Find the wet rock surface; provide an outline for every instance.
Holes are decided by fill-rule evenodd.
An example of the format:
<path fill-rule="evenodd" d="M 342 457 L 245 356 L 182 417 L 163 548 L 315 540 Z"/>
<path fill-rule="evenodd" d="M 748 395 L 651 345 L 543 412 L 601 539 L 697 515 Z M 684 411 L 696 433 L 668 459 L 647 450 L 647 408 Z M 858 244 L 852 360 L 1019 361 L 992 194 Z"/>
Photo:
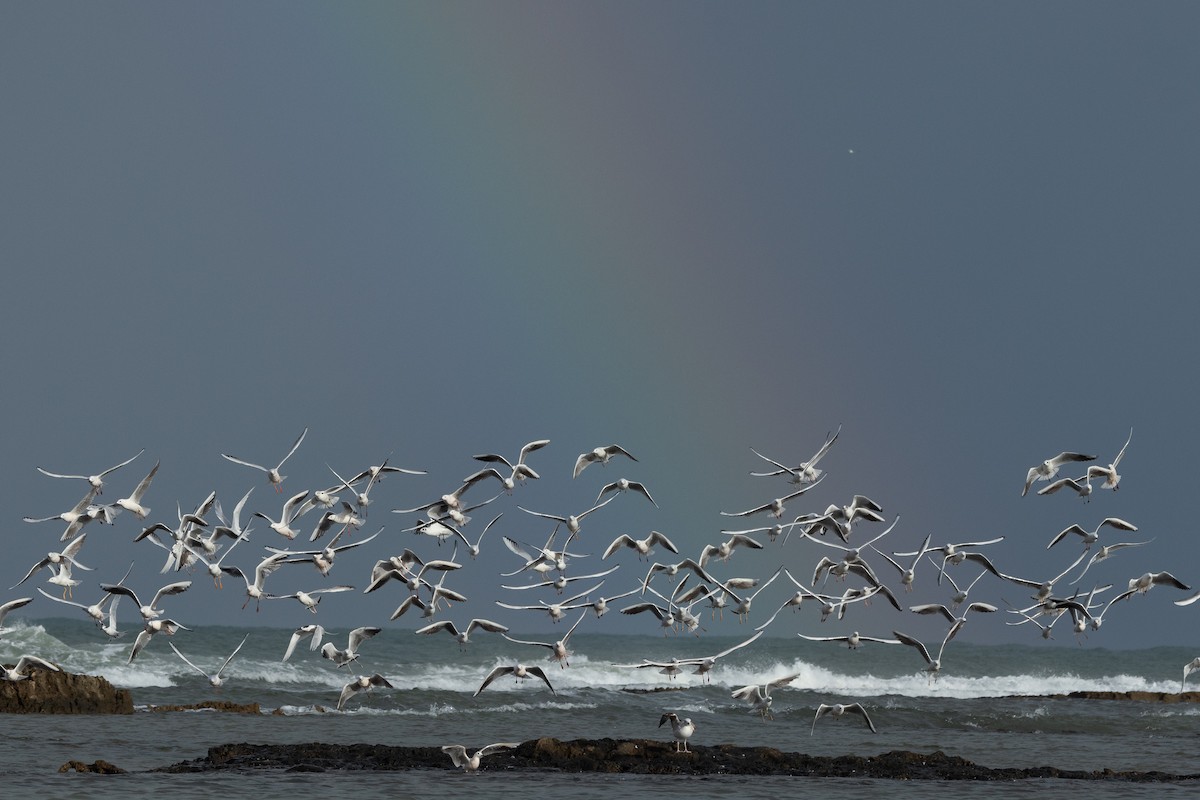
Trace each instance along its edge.
<path fill-rule="evenodd" d="M 1158 772 L 1061 770 L 1053 767 L 1013 768 L 988 768 L 942 752 L 922 753 L 895 751 L 869 757 L 852 756 L 820 757 L 762 747 L 747 748 L 730 745 L 692 746 L 689 753 L 677 753 L 673 742 L 604 739 L 561 741 L 552 737 L 526 741 L 515 749 L 486 756 L 480 771 L 508 770 L 700 775 L 777 775 L 872 778 L 903 780 L 1015 780 L 1037 778 L 1155 782 L 1200 780 L 1200 775 L 1177 775 Z M 275 769 L 293 771 L 455 769 L 439 747 L 397 747 L 364 744 L 342 745 L 315 743 L 288 745 L 225 744 L 210 749 L 206 757 L 154 770 L 175 773 L 227 770 Z"/>
<path fill-rule="evenodd" d="M 117 689 L 104 677 L 43 670 L 36 670 L 30 679 L 16 682 L 0 681 L 0 713 L 41 714 L 133 714 L 132 694 L 126 689 Z"/>

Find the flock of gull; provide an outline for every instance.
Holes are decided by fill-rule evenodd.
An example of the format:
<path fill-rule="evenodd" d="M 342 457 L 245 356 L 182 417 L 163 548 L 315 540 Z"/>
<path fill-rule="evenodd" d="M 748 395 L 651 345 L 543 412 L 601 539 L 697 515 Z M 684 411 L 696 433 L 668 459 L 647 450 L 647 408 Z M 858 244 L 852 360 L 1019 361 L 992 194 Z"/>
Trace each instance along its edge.
<path fill-rule="evenodd" d="M 24 521 L 61 525 L 60 547 L 23 571 L 11 590 L 43 578 L 50 589 L 36 588 L 42 599 L 81 610 L 110 638 L 125 635 L 120 623 L 136 618 L 139 628 L 127 656 L 130 663 L 157 638 L 189 630 L 167 610 L 204 573 L 219 590 L 230 577 L 246 592 L 243 607 L 288 599 L 315 616 L 325 596 L 349 592 L 398 592 L 402 599 L 390 619 L 418 612 L 428 621 L 414 631 L 419 635 L 448 634 L 465 647 L 476 632 L 500 636 L 515 645 L 513 653 L 540 654 L 552 665 L 570 667 L 570 637 L 587 619 L 598 620 L 611 610 L 644 619 L 665 634 L 703 632 L 702 615 L 736 618 L 748 630 L 759 614 L 752 601 L 775 585 L 771 611 L 741 642 L 710 655 L 628 664 L 629 670 L 655 670 L 671 679 L 687 670 L 704 678 L 729 654 L 750 647 L 787 612 L 815 606 L 822 620 L 844 621 L 857 605 L 881 600 L 903 613 L 901 597 L 919 578 L 944 588 L 944 602 L 908 606 L 908 612 L 945 619 L 941 640 L 924 642 L 897 629 L 870 636 L 855 631 L 803 639 L 846 646 L 902 645 L 912 650 L 932 682 L 943 670 L 947 648 L 970 619 L 1002 609 L 968 596 L 981 579 L 1031 590 L 1027 604 L 1005 608 L 1008 626 L 1028 626 L 1047 639 L 1060 620 L 1069 619 L 1076 637 L 1100 630 L 1106 615 L 1161 585 L 1188 593 L 1191 588 L 1167 571 L 1143 573 L 1122 584 L 1081 582 L 1094 566 L 1151 540 L 1108 542 L 1108 537 L 1138 531 L 1137 525 L 1111 515 L 1090 528 L 1074 523 L 1050 539 L 1044 556 L 1069 550 L 1064 562 L 1032 577 L 1008 574 L 987 549 L 1005 539 L 936 543 L 927 535 L 915 550 L 887 546 L 900 517 L 886 518 L 883 506 L 863 494 L 809 513 L 787 514 L 785 507 L 822 485 L 826 473 L 818 465 L 839 439 L 840 426 L 806 462 L 780 461 L 751 449 L 764 466 L 750 474 L 766 485 L 783 487 L 780 496 L 745 510 L 720 513 L 730 520 L 766 519 L 758 527 L 726 528 L 691 559 L 660 531 L 616 536 L 599 554 L 606 567 L 578 575 L 572 563 L 587 556 L 583 528 L 613 502 L 657 504 L 646 484 L 622 477 L 599 486 L 594 503 L 575 514 L 557 514 L 516 505 L 519 515 L 545 522 L 546 540 L 532 543 L 507 535 L 486 536 L 504 514 L 489 514 L 491 504 L 541 478 L 536 467 L 548 439 L 530 441 L 513 460 L 494 454 L 474 455 L 477 470 L 421 505 L 391 509 L 412 524 L 402 527 L 415 546 L 385 550 L 378 531 L 361 536 L 379 481 L 393 475 L 426 475 L 426 471 L 381 464 L 344 476 L 331 469 L 330 485 L 285 493 L 283 468 L 305 442 L 306 428 L 279 462 L 270 467 L 222 452 L 227 463 L 262 473 L 280 502 L 246 513 L 254 488 L 244 492 L 228 517 L 215 492 L 169 522 L 152 521 L 148 503 L 160 464 L 154 464 L 126 497 L 102 500 L 109 481 L 140 458 L 140 453 L 93 475 L 37 470 L 51 479 L 83 483 L 83 496 L 66 512 Z M 158 548 L 162 574 L 178 578 L 142 594 L 127 584 L 132 568 L 117 581 L 98 581 L 101 594 L 89 605 L 73 598 L 87 565 L 86 538 L 93 525 L 117 525 L 122 516 L 135 518 L 137 548 Z M 475 559 L 486 549 L 490 562 L 512 564 L 501 572 L 507 597 L 495 606 L 566 622 L 564 635 L 547 642 L 511 637 L 508 626 L 481 616 L 457 623 L 443 613 L 467 605 L 467 596 L 454 585 L 460 551 Z M 1028 469 L 1022 494 L 1052 495 L 1066 488 L 1087 501 L 1094 488 L 1116 492 L 1122 479 L 1118 471 L 1133 431 L 1110 464 L 1101 467 L 1094 455 L 1065 451 Z M 350 669 L 382 627 L 365 625 L 350 632 L 343 647 L 326 639 L 323 625 L 311 622 L 297 627 L 281 650 L 283 662 L 293 657 L 302 641 L 335 669 Z M 737 552 L 796 546 L 815 545 L 812 573 L 798 575 L 782 564 L 766 575 L 740 578 L 726 574 Z M 620 445 L 610 444 L 577 455 L 571 480 L 583 482 L 600 473 L 591 465 L 608 465 L 607 477 L 639 460 Z M 361 586 L 328 583 L 340 552 L 371 545 L 379 556 Z M 731 693 L 764 719 L 771 719 L 772 691 L 793 681 L 800 673 L 768 677 Z M 481 677 L 476 696 L 500 678 L 535 679 L 553 694 L 552 672 L 515 657 Z M 356 695 L 392 685 L 384 674 L 361 674 L 346 683 L 335 704 L 339 711 Z M 31 653 L 0 673 L 4 681 L 20 681 L 59 667 Z M 850 713 L 877 730 L 861 702 L 820 704 L 811 724 Z M 470 755 L 459 744 L 443 747 L 456 766 L 475 771 L 484 755 L 516 745 L 498 742 Z M 168 642 L 179 658 L 217 688 L 245 640 L 211 673 Z M 670 724 L 677 749 L 685 751 L 696 724 L 668 711 L 658 725 Z M 6 616 L 35 601 L 31 595 L 0 603 L 0 639 Z M 303 563 L 316 568 L 324 583 L 313 589 L 299 579 Z M 630 568 L 638 573 L 613 594 L 600 590 Z M 249 544 L 255 519 L 264 522 L 257 555 Z M 427 544 L 452 544 L 450 557 L 433 557 Z M 1184 606 L 1200 599 L 1200 591 L 1174 601 Z M 1076 464 L 1083 474 L 1060 478 L 1060 472 Z M 1183 679 L 1200 667 L 1200 657 L 1184 668 Z"/>

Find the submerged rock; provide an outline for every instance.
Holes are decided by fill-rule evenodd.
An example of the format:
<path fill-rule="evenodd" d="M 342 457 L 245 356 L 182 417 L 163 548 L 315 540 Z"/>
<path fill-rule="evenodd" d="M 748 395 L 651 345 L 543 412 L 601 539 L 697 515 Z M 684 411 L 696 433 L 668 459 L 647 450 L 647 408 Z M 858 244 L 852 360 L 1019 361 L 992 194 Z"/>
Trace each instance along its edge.
<path fill-rule="evenodd" d="M 871 757 L 848 756 L 820 757 L 762 747 L 747 748 L 730 745 L 692 746 L 690 752 L 675 752 L 675 742 L 607 739 L 562 741 L 549 737 L 523 742 L 518 748 L 490 755 L 480 768 L 485 771 L 511 770 L 702 775 L 783 775 L 825 777 L 883 778 L 901 780 L 1011 780 L 1037 778 L 1138 781 L 1149 782 L 1200 780 L 1200 775 L 1175 775 L 1157 772 L 1135 772 L 1062 770 L 1051 767 L 991 769 L 942 752 L 922 753 L 895 751 Z M 219 770 L 276 769 L 300 771 L 363 770 L 455 769 L 440 747 L 396 747 L 377 745 L 337 745 L 311 743 L 290 745 L 227 744 L 212 748 L 206 757 L 154 770 L 174 773 Z"/>
<path fill-rule="evenodd" d="M 36 670 L 30 679 L 16 682 L 0 681 L 0 713 L 85 714 L 133 714 L 132 696 L 128 690 L 117 689 L 103 677 L 45 670 Z"/>
<path fill-rule="evenodd" d="M 209 700 L 197 703 L 187 704 L 161 704 L 147 706 L 147 710 L 153 712 L 215 711 L 228 713 L 257 714 L 262 713 L 260 704 L 256 702 L 250 703 L 237 703 L 230 701 Z"/>

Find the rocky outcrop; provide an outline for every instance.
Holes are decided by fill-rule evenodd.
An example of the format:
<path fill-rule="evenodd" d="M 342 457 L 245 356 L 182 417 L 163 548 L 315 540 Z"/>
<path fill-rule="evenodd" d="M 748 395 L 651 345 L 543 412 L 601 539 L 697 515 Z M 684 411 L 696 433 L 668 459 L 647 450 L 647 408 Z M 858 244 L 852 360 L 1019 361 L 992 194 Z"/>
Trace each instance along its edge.
<path fill-rule="evenodd" d="M 210 700 L 191 704 L 160 704 L 147 706 L 147 710 L 153 712 L 207 711 L 213 711 L 227 713 L 254 714 L 262 714 L 260 703 L 235 703 L 231 701 L 224 701 Z"/>
<path fill-rule="evenodd" d="M 104 760 L 97 760 L 91 764 L 87 764 L 76 760 L 71 760 L 60 766 L 58 772 L 62 773 L 71 771 L 75 771 L 81 773 L 104 774 L 124 774 L 126 771 Z"/>
<path fill-rule="evenodd" d="M 0 712 L 7 713 L 80 714 L 133 714 L 132 696 L 128 690 L 118 689 L 102 677 L 44 670 L 36 670 L 30 679 L 16 682 L 0 681 Z"/>
<path fill-rule="evenodd" d="M 1104 691 L 1077 691 L 1062 695 L 1051 695 L 1057 697 L 1072 699 L 1127 700 L 1143 702 L 1171 703 L 1195 703 L 1200 702 L 1200 691 L 1191 691 L 1180 693 L 1137 691 L 1120 692 Z"/>
<path fill-rule="evenodd" d="M 707 775 L 782 775 L 824 777 L 881 778 L 901 780 L 1007 780 L 1045 778 L 1155 782 L 1200 779 L 1200 775 L 1175 775 L 1157 772 L 1134 772 L 1062 770 L 1050 767 L 992 769 L 940 752 L 924 754 L 897 750 L 871 757 L 819 757 L 767 748 L 744 748 L 731 745 L 691 746 L 691 752 L 675 752 L 675 742 L 606 739 L 561 741 L 553 738 L 543 738 L 524 742 L 513 750 L 495 753 L 485 758 L 481 770 L 506 770 Z M 437 747 L 393 747 L 378 745 L 336 745 L 314 743 L 294 745 L 229 744 L 211 748 L 206 757 L 155 770 L 165 772 L 199 772 L 215 770 L 282 769 L 296 771 L 454 769 L 448 756 Z"/>

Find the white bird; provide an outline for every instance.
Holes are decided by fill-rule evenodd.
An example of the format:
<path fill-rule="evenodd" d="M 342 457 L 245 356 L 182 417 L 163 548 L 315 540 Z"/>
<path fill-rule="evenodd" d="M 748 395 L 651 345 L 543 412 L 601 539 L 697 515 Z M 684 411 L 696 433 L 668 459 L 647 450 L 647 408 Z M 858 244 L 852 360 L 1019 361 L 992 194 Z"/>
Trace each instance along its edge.
<path fill-rule="evenodd" d="M 1093 555 L 1079 575 L 1070 585 L 1074 585 L 1079 582 L 1093 564 L 1108 559 L 1114 552 L 1125 548 L 1139 546 L 1150 543 L 1154 539 L 1140 542 L 1122 542 L 1100 547 Z"/>
<path fill-rule="evenodd" d="M 950 628 L 942 642 L 936 658 L 932 657 L 924 644 L 913 637 L 894 630 L 893 635 L 902 643 L 913 647 L 918 651 L 926 662 L 925 670 L 928 674 L 930 681 L 936 680 L 940 673 L 942 666 L 941 660 L 946 645 L 954 636 L 963 623 L 959 621 Z"/>
<path fill-rule="evenodd" d="M 750 475 L 757 477 L 770 477 L 787 474 L 790 481 L 797 484 L 809 484 L 815 482 L 825 473 L 816 467 L 817 463 L 826 455 L 840 434 L 841 426 L 840 424 L 837 431 L 829 437 L 813 457 L 794 468 L 790 468 L 779 462 L 765 456 L 751 448 L 751 450 L 755 455 L 777 467 L 775 471 L 760 473 L 751 472 Z"/>
<path fill-rule="evenodd" d="M 353 591 L 355 587 L 346 585 L 325 588 L 306 591 L 298 591 L 291 593 L 278 595 L 266 594 L 265 599 L 296 599 L 311 612 L 315 614 L 323 594 L 349 591 Z"/>
<path fill-rule="evenodd" d="M 525 458 L 531 453 L 549 444 L 550 439 L 542 439 L 529 442 L 521 448 L 516 463 L 512 463 L 502 456 L 494 454 L 484 454 L 472 456 L 474 459 L 488 463 L 501 463 L 510 471 L 510 477 L 501 479 L 506 491 L 511 492 L 515 487 L 516 483 L 529 479 L 539 479 L 539 475 L 525 463 Z"/>
<path fill-rule="evenodd" d="M 1174 601 L 1174 605 L 1183 606 L 1190 605 L 1200 599 L 1200 591 L 1188 597 L 1180 600 Z"/>
<path fill-rule="evenodd" d="M 598 463 L 605 465 L 616 455 L 623 455 L 634 461 L 639 461 L 633 455 L 619 445 L 613 444 L 607 446 L 594 448 L 592 451 L 583 453 L 579 455 L 573 470 L 573 479 L 578 477 L 585 468 L 591 464 Z"/>
<path fill-rule="evenodd" d="M 279 520 L 275 520 L 261 512 L 256 511 L 252 514 L 267 521 L 273 531 L 290 540 L 298 537 L 299 531 L 292 527 L 292 523 L 313 507 L 315 502 L 306 502 L 309 493 L 307 489 L 292 496 L 284 503 Z"/>
<path fill-rule="evenodd" d="M 1046 495 L 1053 494 L 1064 488 L 1069 488 L 1079 496 L 1087 501 L 1092 491 L 1091 483 L 1087 481 L 1086 476 L 1078 479 L 1070 478 L 1061 478 L 1052 482 L 1047 486 L 1038 491 L 1038 495 Z"/>
<path fill-rule="evenodd" d="M 71 561 L 64 561 L 51 568 L 53 575 L 46 581 L 54 585 L 63 587 L 63 598 L 73 597 L 73 587 L 78 585 L 82 582 L 72 578 L 71 565 Z"/>
<path fill-rule="evenodd" d="M 39 657 L 31 655 L 22 655 L 12 668 L 0 665 L 0 680 L 11 682 L 17 682 L 31 679 L 33 669 L 43 669 L 48 671 L 57 672 L 62 671 L 59 667 Z"/>
<path fill-rule="evenodd" d="M 840 506 L 835 504 L 828 505 L 823 514 L 814 516 L 808 519 L 798 518 L 797 521 L 805 525 L 805 532 L 810 534 L 816 529 L 833 532 L 844 541 L 848 542 L 853 530 L 853 523 L 860 519 L 876 522 L 884 521 L 882 506 L 864 495 L 855 494 L 849 504 Z"/>
<path fill-rule="evenodd" d="M 442 752 L 450 756 L 454 766 L 462 769 L 466 772 L 475 772 L 479 770 L 482 758 L 499 751 L 512 749 L 519 747 L 520 743 L 496 743 L 485 746 L 472 754 L 468 755 L 465 747 L 461 745 L 445 745 L 441 747 Z"/>
<path fill-rule="evenodd" d="M 306 427 L 288 452 L 274 468 L 269 468 L 223 453 L 222 457 L 232 462 L 253 468 L 266 473 L 268 480 L 278 494 L 282 492 L 282 483 L 286 478 L 280 471 L 285 463 L 296 451 L 307 434 L 308 428 Z"/>
<path fill-rule="evenodd" d="M 254 581 L 250 580 L 240 568 L 236 566 L 221 567 L 222 572 L 242 578 L 246 587 L 247 598 L 242 607 L 244 610 L 250 599 L 256 600 L 256 611 L 260 608 L 261 600 L 267 596 L 264 586 L 266 578 L 280 567 L 287 557 L 285 553 L 273 553 L 259 562 L 254 571 Z"/>
<path fill-rule="evenodd" d="M 964 608 L 961 615 L 957 615 L 944 605 L 935 603 L 911 606 L 909 610 L 920 615 L 941 614 L 952 625 L 946 640 L 948 643 L 966 623 L 968 613 L 974 612 L 993 613 L 998 611 L 998 606 L 982 602 L 972 602 Z"/>
<path fill-rule="evenodd" d="M 722 516 L 737 517 L 744 517 L 759 513 L 768 512 L 777 519 L 782 517 L 786 502 L 805 493 L 819 484 L 823 478 L 822 477 L 785 496 L 770 501 L 762 505 L 740 512 L 720 512 Z"/>
<path fill-rule="evenodd" d="M 13 600 L 0 604 L 0 635 L 4 634 L 8 630 L 3 627 L 5 617 L 12 611 L 22 607 L 33 601 L 32 597 Z M 57 600 L 57 598 L 50 598 Z"/>
<path fill-rule="evenodd" d="M 711 544 L 707 545 L 702 549 L 698 561 L 699 567 L 704 567 L 711 558 L 716 556 L 727 562 L 736 547 L 744 547 L 750 549 L 763 549 L 763 545 L 747 535 L 741 534 L 733 534 L 730 538 L 723 542 L 715 545 Z"/>
<path fill-rule="evenodd" d="M 681 719 L 673 712 L 668 712 L 661 716 L 658 727 L 670 722 L 676 746 L 676 752 L 690 752 L 686 741 L 695 733 L 695 725 L 690 718 Z"/>
<path fill-rule="evenodd" d="M 475 559 L 480 553 L 482 540 L 488 531 L 503 514 L 497 514 L 483 529 L 473 545 L 460 530 L 453 526 L 445 525 L 450 531 L 452 535 L 457 535 L 466 547 L 472 559 Z"/>
<path fill-rule="evenodd" d="M 736 699 L 743 699 L 752 705 L 751 713 L 757 712 L 765 720 L 774 718 L 771 709 L 772 703 L 771 690 L 791 683 L 795 678 L 799 677 L 799 673 L 793 673 L 762 684 L 753 684 L 742 687 L 732 692 L 731 696 Z"/>
<path fill-rule="evenodd" d="M 1181 693 L 1183 693 L 1185 684 L 1188 677 L 1192 672 L 1200 669 L 1200 657 L 1194 659 L 1183 667 L 1183 679 L 1181 682 Z"/>
<path fill-rule="evenodd" d="M 152 639 L 154 635 L 161 633 L 168 636 L 172 636 L 179 630 L 190 630 L 171 619 L 150 619 L 145 621 L 144 626 L 136 638 L 128 658 L 127 665 L 131 663 Z"/>
<path fill-rule="evenodd" d="M 39 523 L 57 520 L 67 523 L 68 526 L 59 541 L 65 541 L 76 535 L 82 527 L 94 518 L 92 509 L 96 507 L 92 503 L 96 495 L 95 489 L 91 489 L 69 510 L 56 515 L 42 518 L 22 517 L 26 523 Z"/>
<path fill-rule="evenodd" d="M 320 646 L 325 632 L 323 627 L 318 624 L 308 624 L 298 628 L 292 633 L 285 653 L 281 661 L 285 662 L 288 661 L 300 641 L 307 637 L 311 637 L 310 647 L 310 651 L 316 651 Z"/>
<path fill-rule="evenodd" d="M 657 504 L 652 497 L 643 483 L 629 480 L 625 478 L 621 478 L 616 481 L 608 484 L 602 488 L 597 497 L 597 502 L 606 494 L 611 492 L 620 493 L 631 491 L 639 493 L 645 497 L 657 508 Z"/>
<path fill-rule="evenodd" d="M 580 593 L 564 600 L 552 603 L 548 603 L 539 600 L 539 605 L 516 605 L 499 601 L 495 601 L 497 605 L 512 610 L 530 610 L 547 612 L 552 622 L 556 623 L 564 617 L 566 612 L 580 608 L 590 607 L 590 603 L 575 604 L 575 602 L 599 590 L 604 583 L 602 582 L 589 590 Z"/>
<path fill-rule="evenodd" d="M 1147 594 L 1155 585 L 1169 585 L 1184 591 L 1190 591 L 1190 587 L 1184 584 L 1169 572 L 1164 571 L 1153 573 L 1146 572 L 1142 576 L 1128 580 L 1128 590 L 1114 597 L 1110 603 L 1125 599 L 1135 594 Z"/>
<path fill-rule="evenodd" d="M 505 479 L 497 470 L 489 467 L 478 471 L 467 477 L 460 486 L 451 492 L 442 495 L 437 499 L 417 507 L 406 509 L 393 509 L 393 513 L 413 513 L 424 511 L 431 520 L 450 514 L 455 520 L 457 524 L 465 524 L 464 520 L 451 513 L 460 510 L 462 503 L 462 495 L 472 486 L 489 477 L 494 477 L 503 484 Z"/>
<path fill-rule="evenodd" d="M 532 515 L 554 520 L 566 526 L 570 534 L 568 542 L 580 532 L 582 522 L 585 517 L 606 505 L 615 498 L 611 497 L 577 515 L 561 516 L 540 512 L 532 511 L 521 506 L 517 508 Z"/>
<path fill-rule="evenodd" d="M 755 641 L 762 635 L 763 631 L 757 631 L 745 640 L 718 653 L 710 656 L 684 659 L 680 660 L 681 665 L 696 667 L 694 674 L 703 676 L 706 683 L 711 680 L 711 673 L 719 660 L 740 649 L 749 645 Z"/>
<path fill-rule="evenodd" d="M 359 627 L 351 631 L 348 636 L 347 648 L 341 651 L 331 642 L 326 642 L 321 648 L 321 654 L 323 658 L 333 661 L 340 668 L 358 660 L 359 656 L 358 650 L 362 643 L 380 633 L 382 629 L 378 627 Z"/>
<path fill-rule="evenodd" d="M 652 613 L 658 620 L 665 636 L 670 632 L 674 632 L 678 619 L 674 611 L 674 607 L 669 605 L 666 609 L 653 602 L 640 602 L 619 610 L 621 614 L 632 615 L 647 612 Z"/>
<path fill-rule="evenodd" d="M 477 629 L 481 629 L 485 631 L 503 633 L 509 631 L 508 627 L 486 619 L 473 618 L 461 632 L 452 621 L 447 620 L 431 624 L 416 630 L 415 633 L 430 635 L 444 630 L 450 634 L 459 642 L 460 646 L 468 645 L 470 633 Z"/>
<path fill-rule="evenodd" d="M 172 642 L 168 643 L 171 648 L 182 661 L 205 677 L 214 689 L 218 689 L 223 685 L 224 681 L 222 674 L 245 643 L 249 635 L 248 633 L 239 644 L 214 673 L 210 674 L 199 667 L 192 662 L 178 650 Z"/>
<path fill-rule="evenodd" d="M 340 546 L 336 544 L 348 529 L 344 528 L 335 535 L 323 549 L 310 551 L 290 551 L 267 547 L 268 551 L 274 553 L 283 553 L 289 556 L 284 563 L 312 563 L 322 575 L 328 576 L 338 553 L 364 545 L 372 541 L 382 533 L 383 526 L 377 532 L 366 538 Z"/>
<path fill-rule="evenodd" d="M 603 554 L 602 559 L 606 559 L 622 547 L 628 547 L 637 551 L 639 558 L 648 558 L 653 552 L 653 548 L 657 545 L 675 554 L 679 553 L 677 547 L 663 534 L 657 531 L 651 531 L 648 536 L 642 539 L 635 539 L 627 534 L 623 534 L 614 539 Z"/>
<path fill-rule="evenodd" d="M 11 591 L 22 584 L 40 569 L 47 567 L 55 567 L 65 562 L 69 562 L 72 567 L 88 571 L 93 569 L 80 563 L 76 558 L 78 553 L 85 541 L 86 533 L 81 533 L 60 551 L 48 553 L 46 557 L 37 562 L 17 584 L 10 588 Z"/>
<path fill-rule="evenodd" d="M 357 693 L 369 691 L 374 688 L 381 687 L 393 688 L 389 681 L 381 675 L 377 673 L 371 676 L 360 676 L 343 687 L 336 707 L 338 711 L 342 710 L 347 700 Z"/>
<path fill-rule="evenodd" d="M 586 609 L 580 617 L 562 638 L 552 643 L 538 642 L 514 639 L 506 633 L 500 633 L 503 637 L 515 643 L 548 648 L 551 652 L 547 659 L 559 663 L 561 669 L 570 665 L 568 660 L 571 653 L 567 647 L 568 639 L 586 615 Z"/>
<path fill-rule="evenodd" d="M 511 666 L 499 666 L 490 671 L 473 695 L 477 696 L 493 682 L 496 678 L 510 674 L 519 679 L 526 679 L 532 677 L 536 677 L 543 681 L 555 696 L 555 691 L 544 671 L 539 666 L 526 666 L 519 663 Z"/>
<path fill-rule="evenodd" d="M 1132 427 L 1125 444 L 1112 462 L 1106 467 L 1095 465 L 1089 465 L 1086 476 L 1089 483 L 1094 478 L 1103 478 L 1102 488 L 1110 489 L 1114 491 L 1118 490 L 1121 477 L 1117 471 L 1118 466 L 1132 437 Z"/>
<path fill-rule="evenodd" d="M 114 505 L 131 513 L 139 520 L 145 520 L 151 509 L 143 504 L 143 498 L 159 468 L 161 462 L 157 462 L 149 472 L 137 485 L 132 493 L 127 497 L 118 499 Z"/>
<path fill-rule="evenodd" d="M 849 704 L 836 704 L 828 705 L 823 703 L 818 706 L 810 733 L 810 737 L 815 731 L 815 727 L 818 720 L 827 715 L 838 719 L 847 713 L 857 714 L 862 717 L 872 732 L 876 733 L 877 731 L 866 710 L 861 704 L 856 702 Z"/>
<path fill-rule="evenodd" d="M 915 578 L 915 568 L 917 564 L 928 550 L 931 539 L 931 533 L 925 539 L 920 550 L 916 552 L 910 565 L 906 568 L 886 553 L 872 545 L 872 549 L 881 556 L 900 572 L 900 580 L 906 592 L 911 592 Z"/>
<path fill-rule="evenodd" d="M 1085 550 L 1099 540 L 1099 532 L 1103 527 L 1108 526 L 1119 530 L 1132 531 L 1138 531 L 1136 526 L 1122 519 L 1113 517 L 1106 517 L 1093 531 L 1087 531 L 1077 524 L 1073 524 L 1060 532 L 1051 540 L 1046 549 L 1049 549 L 1062 540 L 1069 534 L 1074 534 L 1080 536 L 1083 542 Z"/>
<path fill-rule="evenodd" d="M 864 642 L 872 642 L 884 644 L 900 644 L 899 639 L 886 639 L 861 635 L 856 630 L 852 634 L 843 636 L 815 637 L 799 633 L 797 635 L 809 641 L 833 641 L 846 643 L 849 649 L 857 649 Z"/>
<path fill-rule="evenodd" d="M 1065 451 L 1030 468 L 1027 474 L 1022 496 L 1026 495 L 1031 485 L 1036 481 L 1047 481 L 1055 477 L 1064 464 L 1075 462 L 1083 462 L 1095 460 L 1096 456 L 1090 456 L 1075 452 Z"/>
<path fill-rule="evenodd" d="M 138 454 L 114 466 L 92 475 L 74 475 L 53 473 L 40 467 L 35 468 L 44 475 L 55 478 L 80 479 L 88 481 L 90 485 L 96 494 L 102 494 L 104 485 L 103 478 L 116 470 L 129 464 L 143 453 L 144 449 L 138 452 Z"/>
<path fill-rule="evenodd" d="M 162 610 L 157 608 L 158 603 L 164 597 L 184 593 L 193 583 L 189 580 L 167 584 L 157 590 L 149 604 L 142 603 L 134 591 L 124 585 L 101 583 L 100 588 L 111 594 L 118 594 L 130 597 L 139 608 L 139 612 L 145 621 L 155 619 L 162 615 Z"/>

